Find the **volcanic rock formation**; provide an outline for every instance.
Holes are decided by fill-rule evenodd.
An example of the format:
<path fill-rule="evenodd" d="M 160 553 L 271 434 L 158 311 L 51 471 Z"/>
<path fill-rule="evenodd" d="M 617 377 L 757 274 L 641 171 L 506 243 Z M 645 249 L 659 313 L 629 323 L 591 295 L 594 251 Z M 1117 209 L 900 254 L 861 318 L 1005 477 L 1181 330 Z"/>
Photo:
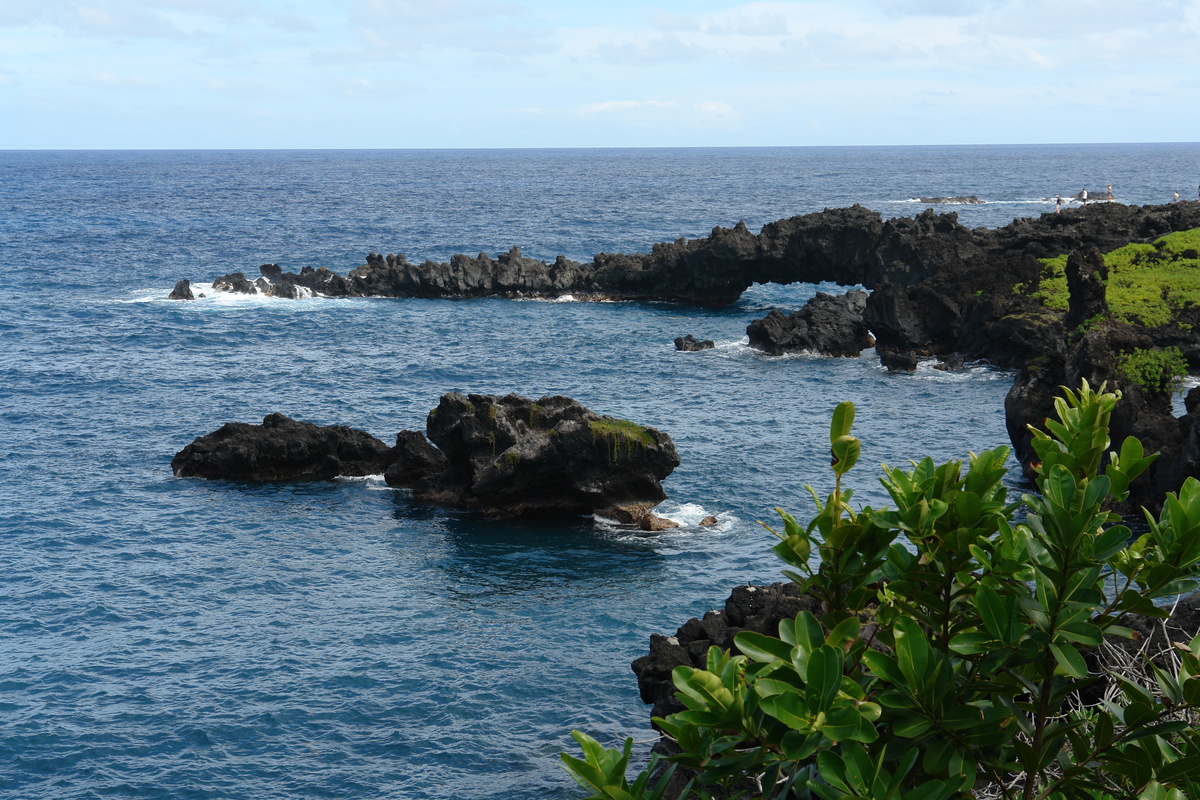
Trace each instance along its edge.
<path fill-rule="evenodd" d="M 840 296 L 833 296 L 819 292 L 800 309 L 785 317 L 778 309 L 772 309 L 765 318 L 751 322 L 746 329 L 751 347 L 773 355 L 800 352 L 807 352 L 838 357 L 856 357 L 875 343 L 863 319 L 868 297 L 867 293 L 860 290 L 852 290 Z"/>
<path fill-rule="evenodd" d="M 318 480 L 383 473 L 389 485 L 411 489 L 417 501 L 477 510 L 496 517 L 590 514 L 596 513 L 653 531 L 673 526 L 648 510 L 666 498 L 661 483 L 680 462 L 670 437 L 652 428 L 594 413 L 568 397 L 545 397 L 535 402 L 523 397 L 448 393 L 427 418 L 427 437 L 418 432 L 402 431 L 391 448 L 363 431 L 340 426 L 321 427 L 272 413 L 260 426 L 232 422 L 188 445 L 171 460 L 175 476 L 257 481 Z"/>
<path fill-rule="evenodd" d="M 449 393 L 441 398 L 438 407 L 429 414 L 426 429 L 428 438 L 445 458 L 445 466 L 430 457 L 428 468 L 417 468 L 417 458 L 405 456 L 384 475 L 389 484 L 412 489 L 415 498 L 440 504 L 474 508 L 492 516 L 563 515 L 601 512 L 611 508 L 648 508 L 666 499 L 660 483 L 680 463 L 671 438 L 657 430 L 594 413 L 568 397 L 545 397 L 536 402 L 522 397 Z"/>
<path fill-rule="evenodd" d="M 297 480 L 327 480 L 341 476 L 362 476 L 381 473 L 391 460 L 391 449 L 384 443 L 363 431 L 341 426 L 321 426 L 291 419 L 277 413 L 266 416 L 260 426 L 234 422 L 225 424 L 215 432 L 197 438 L 171 460 L 172 470 L 177 477 L 219 478 L 263 482 Z"/>

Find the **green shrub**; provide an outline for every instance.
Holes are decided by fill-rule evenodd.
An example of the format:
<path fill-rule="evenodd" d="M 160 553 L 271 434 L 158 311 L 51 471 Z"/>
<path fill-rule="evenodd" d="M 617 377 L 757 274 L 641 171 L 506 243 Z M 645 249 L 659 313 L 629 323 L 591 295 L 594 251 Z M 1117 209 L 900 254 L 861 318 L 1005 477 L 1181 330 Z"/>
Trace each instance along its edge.
<path fill-rule="evenodd" d="M 1189 366 L 1178 347 L 1171 346 L 1160 349 L 1150 349 L 1136 348 L 1120 356 L 1117 362 L 1117 370 L 1135 384 L 1147 392 L 1175 392 L 1188 374 Z"/>
<path fill-rule="evenodd" d="M 1166 617 L 1153 601 L 1196 589 L 1200 570 L 1200 482 L 1190 478 L 1137 540 L 1110 507 L 1127 498 L 1129 483 L 1153 461 L 1131 437 L 1109 454 L 1108 421 L 1119 396 L 1084 385 L 1056 401 L 1057 420 L 1034 432 L 1040 495 L 1021 498 L 1028 514 L 1020 518 L 1002 483 L 1009 449 L 1002 447 L 941 465 L 925 458 L 907 470 L 884 467 L 882 480 L 895 507 L 853 509 L 843 478 L 858 459 L 859 443 L 850 433 L 855 407 L 845 402 L 835 412 L 830 430 L 835 488 L 823 502 L 813 491 L 817 514 L 804 526 L 780 509 L 783 528 L 772 551 L 787 564 L 786 575 L 823 602 L 820 617 L 805 612 L 780 624 L 778 638 L 744 631 L 736 636 L 738 656 L 712 647 L 704 670 L 678 666 L 672 676 L 685 710 L 655 722 L 683 751 L 671 760 L 697 770 L 696 785 L 684 796 L 708 798 L 707 788 L 758 785 L 755 797 L 884 800 L 944 800 L 985 796 L 1027 800 L 1176 800 L 1200 798 L 1200 733 L 1195 726 L 1200 700 L 1200 635 L 1175 656 L 1175 667 L 1145 664 L 1140 672 L 1100 668 L 1095 656 L 1105 636 L 1132 637 L 1118 622 L 1127 613 Z M 582 739 L 585 761 L 563 756 L 568 771 L 598 798 L 641 800 L 650 797 L 648 771 L 627 785 L 621 753 Z M 1105 678 L 1110 685 L 1103 699 L 1086 705 L 1079 691 Z"/>

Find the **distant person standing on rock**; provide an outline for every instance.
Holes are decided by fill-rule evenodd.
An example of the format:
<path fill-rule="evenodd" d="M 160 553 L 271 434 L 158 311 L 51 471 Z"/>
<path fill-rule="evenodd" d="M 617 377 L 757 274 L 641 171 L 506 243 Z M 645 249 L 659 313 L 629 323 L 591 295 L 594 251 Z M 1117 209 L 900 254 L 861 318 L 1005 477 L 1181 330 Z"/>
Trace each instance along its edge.
<path fill-rule="evenodd" d="M 1179 201 L 1179 192 L 1175 190 L 1174 195 L 1173 202 L 1178 203 Z"/>
<path fill-rule="evenodd" d="M 1108 183 L 1107 188 L 1106 199 L 1110 201 L 1114 199 L 1112 187 L 1112 183 Z"/>
<path fill-rule="evenodd" d="M 1080 197 L 1082 203 L 1086 205 L 1088 200 L 1088 196 L 1086 188 L 1081 190 Z"/>
<path fill-rule="evenodd" d="M 1059 213 L 1061 209 L 1062 199 L 1060 195 L 1056 195 L 1055 213 Z"/>

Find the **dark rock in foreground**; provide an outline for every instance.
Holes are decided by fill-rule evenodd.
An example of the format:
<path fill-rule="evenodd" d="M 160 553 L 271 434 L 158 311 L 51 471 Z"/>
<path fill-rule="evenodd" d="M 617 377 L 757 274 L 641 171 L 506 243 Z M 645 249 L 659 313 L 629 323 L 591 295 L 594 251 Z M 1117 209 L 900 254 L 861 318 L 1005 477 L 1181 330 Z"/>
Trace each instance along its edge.
<path fill-rule="evenodd" d="M 676 698 L 670 672 L 677 666 L 704 667 L 708 648 L 713 646 L 738 652 L 734 643 L 734 635 L 745 630 L 776 636 L 780 620 L 794 618 L 803 610 L 820 614 L 820 603 L 813 596 L 802 594 L 795 583 L 782 583 L 764 587 L 748 585 L 735 587 L 722 610 L 711 610 L 701 619 L 692 618 L 679 628 L 674 636 L 650 635 L 650 653 L 632 662 L 632 668 L 637 677 L 642 702 L 652 705 L 652 716 L 663 717 L 684 709 L 684 705 Z"/>
<path fill-rule="evenodd" d="M 1189 398 L 1188 413 L 1176 419 L 1169 391 L 1155 391 L 1130 379 L 1119 370 L 1122 357 L 1136 350 L 1154 350 L 1159 344 L 1155 330 L 1109 318 L 1105 290 L 1107 273 L 1101 253 L 1096 250 L 1070 253 L 1065 268 L 1070 297 L 1064 324 L 1045 327 L 1043 340 L 1031 348 L 1005 399 L 1006 426 L 1017 456 L 1028 476 L 1035 457 L 1029 425 L 1044 429 L 1046 419 L 1054 417 L 1054 403 L 1064 385 L 1076 390 L 1085 378 L 1092 387 L 1120 391 L 1121 396 L 1112 413 L 1109 432 L 1114 450 L 1129 436 L 1138 438 L 1148 453 L 1160 452 L 1158 459 L 1132 484 L 1126 510 L 1133 512 L 1139 505 L 1154 510 L 1161 508 L 1166 492 L 1178 491 L 1186 477 L 1200 475 L 1200 396 Z M 1183 316 L 1200 317 L 1193 308 L 1181 312 Z"/>
<path fill-rule="evenodd" d="M 414 441 L 404 447 L 425 455 L 405 456 L 385 476 L 389 484 L 412 489 L 415 499 L 479 510 L 491 516 L 565 515 L 596 513 L 612 507 L 647 508 L 666 499 L 660 482 L 680 463 L 671 438 L 655 429 L 597 414 L 568 397 L 545 397 L 536 401 L 514 395 L 505 396 L 445 394 L 427 419 L 427 436 L 446 460 L 444 466 Z M 421 458 L 428 458 L 426 466 L 418 466 Z"/>
<path fill-rule="evenodd" d="M 868 297 L 867 293 L 860 290 L 852 290 L 843 295 L 833 296 L 819 292 L 800 309 L 786 317 L 775 308 L 765 318 L 751 322 L 747 329 L 750 347 L 774 355 L 803 352 L 839 357 L 857 357 L 874 342 L 863 317 Z"/>
<path fill-rule="evenodd" d="M 711 340 L 698 340 L 692 334 L 688 334 L 682 337 L 677 337 L 674 341 L 674 345 L 678 351 L 689 352 L 696 352 L 714 348 L 716 344 Z"/>
<path fill-rule="evenodd" d="M 684 710 L 684 705 L 676 696 L 671 674 L 676 666 L 704 669 L 708 648 L 713 646 L 739 653 L 733 638 L 741 631 L 751 631 L 777 637 L 779 623 L 785 619 L 793 619 L 801 612 L 806 610 L 821 618 L 821 602 L 813 596 L 802 593 L 796 583 L 786 582 L 764 586 L 742 585 L 733 589 L 722 610 L 710 610 L 701 619 L 691 618 L 671 636 L 651 633 L 648 653 L 632 662 L 631 667 L 636 676 L 642 701 L 652 707 L 651 716 L 662 717 Z M 1200 631 L 1200 591 L 1178 600 L 1169 619 L 1163 620 L 1137 615 L 1125 615 L 1120 624 L 1132 628 L 1141 635 L 1135 640 L 1109 637 L 1111 644 L 1132 654 L 1139 650 L 1152 653 L 1168 652 L 1175 643 L 1188 644 Z"/>
<path fill-rule="evenodd" d="M 341 476 L 362 476 L 382 473 L 391 459 L 391 448 L 376 438 L 360 430 L 342 426 L 324 427 L 291 419 L 280 414 L 271 414 L 259 425 L 229 422 L 213 433 L 198 438 L 172 458 L 171 467 L 177 477 L 217 478 L 263 482 L 297 480 L 327 480 Z"/>
<path fill-rule="evenodd" d="M 1016 454 L 1028 476 L 1035 457 L 1029 425 L 1044 429 L 1046 418 L 1054 418 L 1054 402 L 1064 386 L 1078 388 L 1084 378 L 1096 390 L 1102 385 L 1121 391 L 1121 397 L 1113 411 L 1110 425 L 1111 449 L 1118 449 L 1127 436 L 1138 437 L 1147 453 L 1160 452 L 1158 459 L 1132 484 L 1126 510 L 1134 514 L 1139 505 L 1154 510 L 1160 509 L 1166 492 L 1178 490 L 1188 475 L 1200 475 L 1200 414 L 1193 409 L 1182 418 L 1175 418 L 1169 392 L 1148 390 L 1125 377 L 1117 368 L 1122 355 L 1136 349 L 1153 349 L 1153 339 L 1143 328 L 1114 320 L 1105 320 L 1061 340 L 1058 349 L 1043 352 L 1020 369 L 1005 399 L 1006 426 Z"/>

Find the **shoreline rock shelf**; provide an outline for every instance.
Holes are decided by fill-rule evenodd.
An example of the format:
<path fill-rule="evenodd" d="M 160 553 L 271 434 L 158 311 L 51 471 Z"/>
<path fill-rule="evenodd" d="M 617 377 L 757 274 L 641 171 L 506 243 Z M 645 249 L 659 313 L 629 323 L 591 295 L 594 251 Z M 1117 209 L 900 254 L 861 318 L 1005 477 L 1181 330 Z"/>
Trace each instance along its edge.
<path fill-rule="evenodd" d="M 769 223 L 753 235 L 742 222 L 731 228 L 714 228 L 708 237 L 654 245 L 648 254 L 599 253 L 587 264 L 560 256 L 550 263 L 525 258 L 517 247 L 497 257 L 456 255 L 447 262 L 410 263 L 404 255 L 368 254 L 367 263 L 342 276 L 323 268 L 286 272 L 277 264 L 262 265 L 262 277 L 252 281 L 235 272 L 214 282 L 225 289 L 294 297 L 316 294 L 335 297 L 475 298 L 480 297 L 557 298 L 568 294 L 580 300 L 672 301 L 710 307 L 728 306 L 754 283 L 831 282 L 870 289 L 862 314 L 883 362 L 908 369 L 918 357 L 959 354 L 969 361 L 985 359 L 998 366 L 1018 368 L 1028 360 L 1031 348 L 1039 351 L 1047 345 L 1046 314 L 1034 300 L 1013 289 L 1038 282 L 1043 269 L 1039 259 L 1090 249 L 1104 251 L 1171 232 L 1200 227 L 1200 202 L 1150 206 L 1097 203 L 1029 219 L 1023 218 L 997 229 L 965 228 L 955 212 L 939 214 L 930 208 L 914 217 L 888 219 L 862 206 L 826 210 Z"/>
<path fill-rule="evenodd" d="M 259 426 L 233 422 L 197 439 L 174 456 L 171 465 L 175 476 L 257 481 L 328 480 L 336 477 L 383 474 L 388 485 L 411 490 L 416 501 L 475 510 L 492 517 L 602 515 L 652 531 L 672 526 L 649 510 L 666 498 L 661 483 L 680 462 L 673 443 L 665 433 L 629 421 L 596 414 L 569 397 L 554 396 L 535 401 L 512 394 L 504 396 L 450 393 L 444 395 L 427 419 L 426 434 L 401 430 L 392 448 L 361 430 L 338 426 L 323 427 L 271 413 Z"/>

